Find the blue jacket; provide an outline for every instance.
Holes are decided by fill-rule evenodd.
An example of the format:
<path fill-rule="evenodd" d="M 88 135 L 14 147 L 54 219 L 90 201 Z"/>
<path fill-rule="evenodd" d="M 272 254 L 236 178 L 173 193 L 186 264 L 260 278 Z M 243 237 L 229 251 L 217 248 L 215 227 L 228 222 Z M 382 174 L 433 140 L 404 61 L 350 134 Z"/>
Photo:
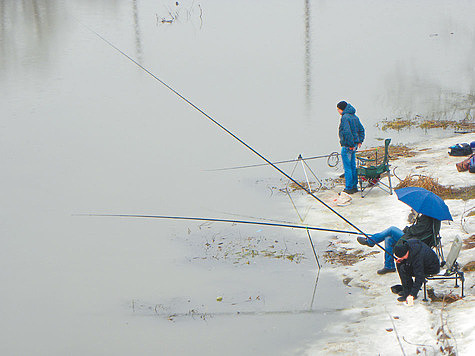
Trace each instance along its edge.
<path fill-rule="evenodd" d="M 339 133 L 340 143 L 342 147 L 355 147 L 359 143 L 363 143 L 365 136 L 365 130 L 361 123 L 359 119 L 355 114 L 357 110 L 351 105 L 347 103 L 347 107 L 343 111 L 341 118 L 339 129 Z"/>

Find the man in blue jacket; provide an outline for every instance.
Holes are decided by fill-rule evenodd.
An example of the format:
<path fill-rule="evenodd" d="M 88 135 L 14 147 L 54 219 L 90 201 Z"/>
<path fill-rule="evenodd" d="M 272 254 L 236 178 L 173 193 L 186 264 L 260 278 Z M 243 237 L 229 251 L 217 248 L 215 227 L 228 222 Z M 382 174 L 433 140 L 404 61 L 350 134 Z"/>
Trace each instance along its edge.
<path fill-rule="evenodd" d="M 337 109 L 341 117 L 339 128 L 339 137 L 342 148 L 341 152 L 345 178 L 345 186 L 344 193 L 353 194 L 358 191 L 357 186 L 358 180 L 356 166 L 356 159 L 355 155 L 357 148 L 361 147 L 365 137 L 365 130 L 356 114 L 356 109 L 351 105 L 344 101 L 340 101 L 337 105 Z"/>

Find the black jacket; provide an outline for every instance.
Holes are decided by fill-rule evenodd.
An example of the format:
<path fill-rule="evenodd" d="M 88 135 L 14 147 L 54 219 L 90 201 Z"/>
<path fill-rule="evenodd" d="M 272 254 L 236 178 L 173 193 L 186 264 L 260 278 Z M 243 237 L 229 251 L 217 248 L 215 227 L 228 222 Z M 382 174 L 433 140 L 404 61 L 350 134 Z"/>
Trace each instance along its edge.
<path fill-rule="evenodd" d="M 412 226 L 406 226 L 403 230 L 404 234 L 401 238 L 401 243 L 405 240 L 413 239 L 415 238 L 420 240 L 424 242 L 431 247 L 435 246 L 434 239 L 439 233 L 441 224 L 440 220 L 421 214 L 417 217 L 416 221 Z"/>
<path fill-rule="evenodd" d="M 406 242 L 409 248 L 409 255 L 407 259 L 400 263 L 398 263 L 398 271 L 404 291 L 405 296 L 409 295 L 416 296 L 424 281 L 426 276 L 437 274 L 440 270 L 440 266 L 438 258 L 434 251 L 424 243 L 417 239 L 411 239 Z M 415 282 L 412 281 L 412 277 L 415 277 Z"/>

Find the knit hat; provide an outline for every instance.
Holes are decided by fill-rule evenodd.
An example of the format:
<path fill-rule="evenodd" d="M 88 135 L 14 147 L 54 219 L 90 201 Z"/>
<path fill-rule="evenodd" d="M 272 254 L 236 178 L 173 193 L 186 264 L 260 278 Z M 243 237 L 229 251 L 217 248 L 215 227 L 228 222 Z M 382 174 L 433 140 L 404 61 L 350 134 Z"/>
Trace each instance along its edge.
<path fill-rule="evenodd" d="M 409 250 L 408 244 L 404 242 L 403 243 L 397 244 L 394 246 L 393 251 L 394 255 L 399 258 L 400 258 L 406 255 L 406 254 Z"/>
<path fill-rule="evenodd" d="M 337 108 L 342 109 L 340 110 L 345 110 L 345 109 L 347 106 L 347 102 L 343 101 L 341 101 L 337 104 Z"/>

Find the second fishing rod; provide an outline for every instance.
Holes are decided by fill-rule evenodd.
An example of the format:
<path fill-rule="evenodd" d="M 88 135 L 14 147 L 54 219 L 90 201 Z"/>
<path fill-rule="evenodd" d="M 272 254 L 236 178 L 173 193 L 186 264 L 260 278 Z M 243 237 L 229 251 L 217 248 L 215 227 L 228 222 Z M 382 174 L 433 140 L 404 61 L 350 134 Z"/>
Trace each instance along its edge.
<path fill-rule="evenodd" d="M 390 253 L 378 243 L 371 239 L 371 237 L 342 215 L 339 213 L 329 205 L 315 195 L 308 189 L 302 185 L 260 153 L 208 114 L 188 99 L 183 95 L 139 63 L 97 32 L 81 23 L 82 25 L 126 58 L 144 71 L 180 98 L 187 103 L 220 128 L 244 146 L 271 166 L 280 173 L 290 180 L 307 193 L 348 224 L 359 232 L 385 252 L 387 254 L 394 257 L 392 253 Z"/>
<path fill-rule="evenodd" d="M 160 219 L 181 220 L 228 223 L 239 224 L 256 225 L 274 227 L 281 227 L 297 229 L 313 230 L 326 232 L 339 233 L 358 235 L 362 235 L 362 234 L 354 231 L 350 231 L 312 226 L 308 225 L 303 225 L 284 223 L 257 221 L 230 219 L 225 219 L 205 217 L 174 216 L 168 215 L 159 215 L 137 214 L 101 214 L 90 213 L 86 214 L 74 214 L 74 216 L 85 216 L 108 217 L 135 218 L 151 218 Z"/>

